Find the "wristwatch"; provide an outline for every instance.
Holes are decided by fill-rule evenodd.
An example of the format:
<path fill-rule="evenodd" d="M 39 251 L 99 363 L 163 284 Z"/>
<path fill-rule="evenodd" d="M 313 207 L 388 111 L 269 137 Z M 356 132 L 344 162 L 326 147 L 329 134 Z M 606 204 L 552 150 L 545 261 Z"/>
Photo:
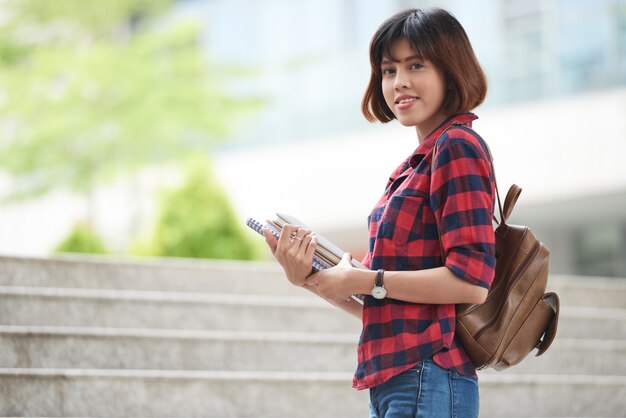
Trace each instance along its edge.
<path fill-rule="evenodd" d="M 372 296 L 377 299 L 383 299 L 387 296 L 387 291 L 384 287 L 383 278 L 385 270 L 379 269 L 376 274 L 375 282 L 374 286 L 371 291 Z"/>

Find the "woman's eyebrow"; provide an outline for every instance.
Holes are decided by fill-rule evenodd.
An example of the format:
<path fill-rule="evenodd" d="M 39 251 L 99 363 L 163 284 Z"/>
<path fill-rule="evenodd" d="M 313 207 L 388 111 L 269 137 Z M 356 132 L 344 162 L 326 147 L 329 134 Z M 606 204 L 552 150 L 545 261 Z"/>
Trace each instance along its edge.
<path fill-rule="evenodd" d="M 405 59 L 399 60 L 389 57 L 382 58 L 381 65 L 386 64 L 395 63 L 399 63 L 416 60 L 423 60 L 423 58 L 419 55 L 413 55 L 409 56 L 404 58 Z"/>

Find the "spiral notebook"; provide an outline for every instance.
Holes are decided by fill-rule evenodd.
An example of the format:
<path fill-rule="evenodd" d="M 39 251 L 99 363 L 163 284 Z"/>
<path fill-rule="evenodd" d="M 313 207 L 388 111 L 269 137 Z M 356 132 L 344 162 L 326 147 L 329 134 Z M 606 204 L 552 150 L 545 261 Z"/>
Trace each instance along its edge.
<path fill-rule="evenodd" d="M 338 264 L 345 253 L 344 251 L 327 239 L 316 233 L 318 244 L 313 256 L 312 267 L 316 272 L 324 269 L 330 268 Z M 277 213 L 277 218 L 273 221 L 268 221 L 264 224 L 252 218 L 248 218 L 246 222 L 248 226 L 259 234 L 263 235 L 262 230 L 264 226 L 268 228 L 273 235 L 278 239 L 280 235 L 282 228 L 285 224 L 296 225 L 311 230 L 313 230 L 297 218 L 286 214 Z M 354 259 L 350 262 L 354 268 L 368 269 L 362 264 Z M 364 295 L 353 295 L 353 300 L 362 301 Z"/>
<path fill-rule="evenodd" d="M 269 222 L 264 225 L 258 221 L 252 218 L 248 218 L 246 224 L 251 228 L 263 236 L 262 229 L 264 226 L 268 228 L 273 235 L 278 239 L 280 237 L 280 233 L 281 229 L 273 223 Z M 318 255 L 317 250 L 313 257 L 312 266 L 314 270 L 319 271 L 334 266 L 332 264 L 322 257 Z"/>

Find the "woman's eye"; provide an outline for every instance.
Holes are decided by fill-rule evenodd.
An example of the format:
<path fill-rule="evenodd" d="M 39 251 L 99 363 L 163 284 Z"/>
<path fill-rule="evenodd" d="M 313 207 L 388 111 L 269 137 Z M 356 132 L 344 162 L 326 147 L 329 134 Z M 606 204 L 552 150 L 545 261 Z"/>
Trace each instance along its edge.
<path fill-rule="evenodd" d="M 413 70 L 415 70 L 423 68 L 423 64 L 417 63 L 413 63 L 415 64 L 412 64 L 410 68 Z"/>
<path fill-rule="evenodd" d="M 382 70 L 382 74 L 385 75 L 391 75 L 395 73 L 395 70 L 391 68 L 383 68 Z"/>

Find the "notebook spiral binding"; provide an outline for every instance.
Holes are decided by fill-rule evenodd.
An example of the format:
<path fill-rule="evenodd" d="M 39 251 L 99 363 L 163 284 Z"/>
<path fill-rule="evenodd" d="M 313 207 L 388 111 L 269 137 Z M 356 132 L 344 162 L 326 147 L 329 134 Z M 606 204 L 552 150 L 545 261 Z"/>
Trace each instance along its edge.
<path fill-rule="evenodd" d="M 272 225 L 268 224 L 264 225 L 252 218 L 248 218 L 246 222 L 248 226 L 259 234 L 263 235 L 262 230 L 263 226 L 264 227 L 268 228 L 270 232 L 274 235 L 277 240 L 280 236 L 280 231 Z M 332 267 L 332 266 L 322 260 L 316 255 L 313 255 L 312 266 L 315 271 L 318 271 Z"/>

